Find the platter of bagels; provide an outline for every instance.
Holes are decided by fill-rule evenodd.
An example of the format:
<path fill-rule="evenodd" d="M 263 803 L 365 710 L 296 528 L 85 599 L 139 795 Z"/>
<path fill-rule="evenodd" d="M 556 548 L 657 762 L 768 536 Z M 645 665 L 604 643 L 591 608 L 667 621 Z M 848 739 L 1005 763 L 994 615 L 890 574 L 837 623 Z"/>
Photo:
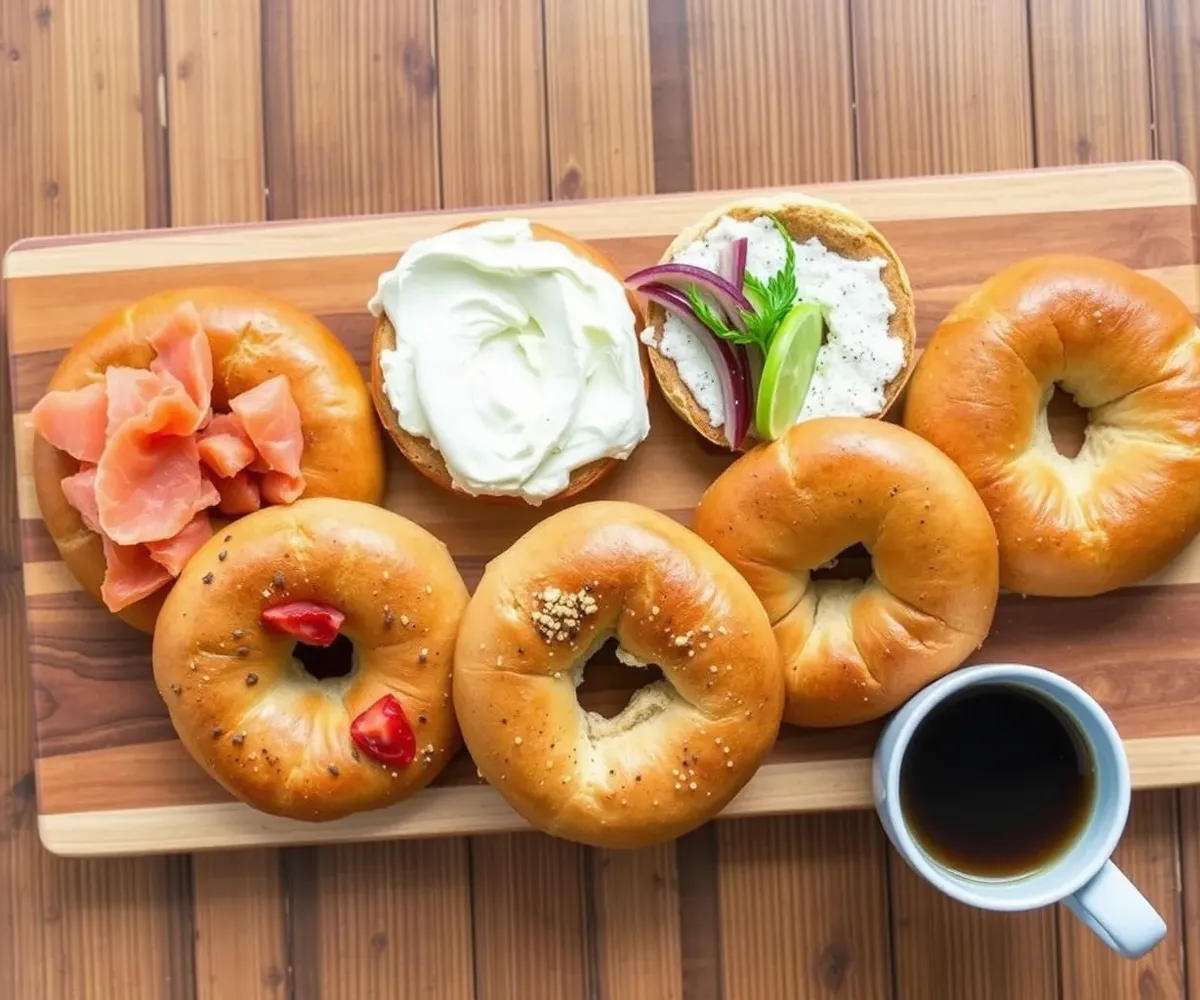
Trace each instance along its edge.
<path fill-rule="evenodd" d="M 3 266 L 27 628 L 34 697 L 39 831 L 52 852 L 84 856 L 532 830 L 616 849 L 664 843 L 714 818 L 869 806 L 871 753 L 881 724 L 923 686 L 967 663 L 1028 662 L 1068 675 L 1101 701 L 1125 739 L 1137 787 L 1200 782 L 1200 364 L 1191 177 L 1177 164 L 1150 163 L 26 241 L 10 249 Z"/>

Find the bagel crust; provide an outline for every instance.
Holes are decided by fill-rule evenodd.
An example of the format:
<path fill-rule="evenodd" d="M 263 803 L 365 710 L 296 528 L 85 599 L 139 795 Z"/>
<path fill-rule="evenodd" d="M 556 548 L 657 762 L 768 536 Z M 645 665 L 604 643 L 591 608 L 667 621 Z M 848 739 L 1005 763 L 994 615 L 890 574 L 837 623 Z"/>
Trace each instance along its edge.
<path fill-rule="evenodd" d="M 78 389 L 103 380 L 105 370 L 113 366 L 148 368 L 155 355 L 147 340 L 185 301 L 194 303 L 213 351 L 213 407 L 226 408 L 229 399 L 279 374 L 285 374 L 300 416 L 304 440 L 301 469 L 306 482 L 305 496 L 334 496 L 377 503 L 382 499 L 385 477 L 382 441 L 364 380 L 351 354 L 319 320 L 292 305 L 246 289 L 219 285 L 166 291 L 135 302 L 106 316 L 74 344 L 51 378 L 46 391 Z M 77 510 L 66 501 L 60 482 L 80 469 L 78 461 L 34 435 L 32 466 L 41 514 L 63 560 L 84 588 L 99 601 L 106 564 L 100 536 L 86 528 Z M 168 589 L 164 588 L 117 613 L 126 623 L 151 633 Z"/>
<path fill-rule="evenodd" d="M 153 639 L 154 679 L 182 743 L 201 766 L 236 797 L 261 811 L 302 820 L 328 820 L 398 802 L 432 782 L 461 744 L 450 700 L 454 639 L 467 599 L 466 589 L 445 546 L 420 526 L 374 505 L 337 499 L 303 499 L 290 506 L 269 507 L 244 517 L 217 534 L 191 559 L 165 601 Z M 346 677 L 317 680 L 292 656 L 295 638 L 266 629 L 259 620 L 264 609 L 293 601 L 311 601 L 332 606 L 346 615 L 340 632 L 354 643 L 353 669 Z M 397 697 L 416 738 L 417 757 L 405 766 L 385 766 L 357 747 L 351 736 L 351 722 L 387 694 Z"/>
<path fill-rule="evenodd" d="M 1116 262 L 1089 257 L 1045 256 L 1022 261 L 995 275 L 959 304 L 939 326 L 912 377 L 903 423 L 933 443 L 960 465 L 979 491 L 995 523 L 1000 545 L 1001 585 L 1021 594 L 1071 597 L 1093 595 L 1137 582 L 1164 567 L 1195 536 L 1200 524 L 1200 337 L 1187 306 L 1166 287 Z M 1090 412 L 1083 447 L 1074 459 L 1060 454 L 1051 440 L 1045 408 L 1057 386 Z"/>
<path fill-rule="evenodd" d="M 428 439 L 411 434 L 400 426 L 398 417 L 387 395 L 381 363 L 382 351 L 395 351 L 397 334 L 386 313 L 381 312 L 376 321 L 371 352 L 370 391 L 379 419 L 399 451 L 420 474 L 443 489 L 456 492 L 450 473 L 440 453 Z M 564 244 L 575 254 L 611 274 L 619 283 L 624 281 L 612 263 L 594 247 L 558 230 L 540 223 L 531 223 L 530 227 L 536 239 L 553 240 Z M 573 470 L 565 489 L 551 499 L 558 501 L 576 496 L 603 478 L 621 464 L 621 459 L 601 458 Z M 639 335 L 644 327 L 643 314 L 635 297 L 627 291 L 626 297 L 634 316 L 635 335 Z M 525 505 L 519 496 L 484 494 L 475 498 L 487 502 L 512 505 Z M 638 346 L 646 399 L 649 395 L 650 371 L 646 349 Z M 477 220 L 454 228 L 463 228 L 479 224 Z"/>
<path fill-rule="evenodd" d="M 755 772 L 776 738 L 784 699 L 778 652 L 764 611 L 743 579 L 704 542 L 663 514 L 628 503 L 607 501 L 578 505 L 542 521 L 490 563 L 462 621 L 455 658 L 454 703 L 467 746 L 482 774 L 526 820 L 543 831 L 578 842 L 607 847 L 640 847 L 680 836 L 717 814 Z M 621 714 L 609 719 L 580 708 L 575 692 L 588 656 L 612 635 L 619 641 L 624 661 L 660 665 L 664 678 L 637 691 Z"/>
<path fill-rule="evenodd" d="M 728 468 L 705 493 L 695 514 L 695 530 L 742 573 L 763 603 L 780 645 L 787 687 L 786 721 L 801 726 L 841 726 L 874 720 L 898 707 L 921 687 L 957 667 L 985 639 L 992 622 L 998 591 L 997 542 L 986 508 L 960 469 L 927 442 L 891 423 L 862 418 L 818 418 L 792 427 L 781 439 L 753 450 Z M 811 574 L 858 542 L 873 556 L 870 580 L 813 580 Z"/>
<path fill-rule="evenodd" d="M 798 243 L 816 237 L 829 250 L 847 259 L 862 260 L 882 256 L 888 264 L 879 275 L 896 310 L 889 321 L 888 335 L 905 343 L 905 366 L 884 389 L 885 403 L 878 416 L 884 416 L 898 397 L 912 370 L 916 337 L 914 301 L 910 282 L 901 260 L 885 237 L 868 221 L 840 205 L 797 192 L 787 192 L 775 196 L 747 199 L 721 206 L 679 234 L 664 251 L 659 263 L 669 263 L 676 255 L 706 235 L 725 216 L 744 222 L 771 213 Z M 714 426 L 706 411 L 696 401 L 672 360 L 653 347 L 649 355 L 654 374 L 666 400 L 680 417 L 710 442 L 725 448 L 729 445 L 724 426 Z M 665 315 L 664 307 L 652 302 L 647 304 L 647 324 L 653 328 L 653 344 L 660 342 Z"/>

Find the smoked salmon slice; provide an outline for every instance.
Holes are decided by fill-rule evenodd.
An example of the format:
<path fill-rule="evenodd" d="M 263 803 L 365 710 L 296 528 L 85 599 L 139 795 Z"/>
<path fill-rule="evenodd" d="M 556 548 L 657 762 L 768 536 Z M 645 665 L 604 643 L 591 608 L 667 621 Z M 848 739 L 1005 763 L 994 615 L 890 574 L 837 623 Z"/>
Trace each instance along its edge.
<path fill-rule="evenodd" d="M 189 301 L 179 306 L 169 319 L 157 330 L 148 337 L 149 344 L 156 351 L 156 358 L 151 362 L 150 370 L 157 373 L 167 373 L 180 383 L 201 414 L 206 415 L 210 408 L 213 383 L 212 351 L 195 306 Z"/>
<path fill-rule="evenodd" d="M 167 570 L 171 577 L 178 576 L 191 558 L 214 533 L 207 513 L 201 511 L 178 534 L 167 540 L 151 542 L 146 545 L 150 559 Z"/>
<path fill-rule="evenodd" d="M 99 515 L 95 489 L 96 469 L 94 465 L 84 464 L 77 473 L 62 480 L 60 485 L 67 500 L 79 513 L 84 524 L 90 531 L 99 532 Z"/>
<path fill-rule="evenodd" d="M 201 461 L 220 477 L 229 478 L 246 468 L 258 457 L 257 453 L 238 416 L 231 414 L 215 414 L 207 427 L 199 434 L 198 445 Z"/>
<path fill-rule="evenodd" d="M 278 375 L 243 393 L 230 400 L 230 409 L 239 416 L 250 439 L 270 470 L 295 478 L 300 476 L 300 460 L 303 449 L 303 438 L 300 417 L 286 376 Z"/>
<path fill-rule="evenodd" d="M 279 375 L 233 398 L 229 413 L 212 413 L 213 361 L 209 342 L 195 307 L 187 302 L 147 338 L 156 353 L 148 370 L 116 365 L 105 369 L 103 380 L 74 390 L 48 392 L 30 411 L 34 430 L 53 446 L 81 461 L 79 471 L 60 480 L 63 495 L 88 528 L 101 536 L 107 566 L 100 594 L 109 610 L 120 611 L 171 582 L 213 533 L 209 507 L 232 517 L 257 510 L 265 503 L 293 503 L 307 488 L 300 470 L 304 433 L 287 377 Z"/>
<path fill-rule="evenodd" d="M 107 400 L 105 383 L 99 382 L 78 389 L 47 392 L 35 405 L 30 414 L 33 427 L 49 444 L 83 462 L 94 463 L 98 461 L 105 445 Z"/>
<path fill-rule="evenodd" d="M 147 550 L 141 546 L 121 546 L 102 536 L 106 565 L 106 570 L 101 589 L 101 596 L 109 610 L 116 612 L 143 599 L 170 582 L 173 578 L 166 568 L 152 560 Z"/>
<path fill-rule="evenodd" d="M 306 487 L 306 483 L 303 477 L 291 477 L 278 472 L 271 471 L 264 474 L 260 482 L 260 490 L 263 501 L 270 504 L 289 504 L 294 502 L 302 496 Z"/>
<path fill-rule="evenodd" d="M 219 510 L 226 515 L 239 515 L 254 512 L 262 506 L 259 486 L 254 477 L 244 470 L 229 478 L 215 480 L 214 484 L 220 495 Z"/>
<path fill-rule="evenodd" d="M 202 481 L 197 446 L 194 438 L 145 434 L 136 419 L 127 421 L 109 441 L 97 466 L 96 487 L 100 525 L 104 534 L 121 546 L 168 539 L 183 529 L 202 505 L 201 501 Z"/>

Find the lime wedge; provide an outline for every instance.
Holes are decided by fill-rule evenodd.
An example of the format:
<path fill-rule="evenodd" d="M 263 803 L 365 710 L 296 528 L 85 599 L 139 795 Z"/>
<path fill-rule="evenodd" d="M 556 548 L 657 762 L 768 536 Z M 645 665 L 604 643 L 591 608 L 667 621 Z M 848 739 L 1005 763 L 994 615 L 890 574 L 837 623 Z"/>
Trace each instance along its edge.
<path fill-rule="evenodd" d="M 758 436 L 767 441 L 776 439 L 797 421 L 808 391 L 822 339 L 823 315 L 820 306 L 809 303 L 798 303 L 787 313 L 773 336 L 766 356 L 755 404 L 755 426 Z"/>

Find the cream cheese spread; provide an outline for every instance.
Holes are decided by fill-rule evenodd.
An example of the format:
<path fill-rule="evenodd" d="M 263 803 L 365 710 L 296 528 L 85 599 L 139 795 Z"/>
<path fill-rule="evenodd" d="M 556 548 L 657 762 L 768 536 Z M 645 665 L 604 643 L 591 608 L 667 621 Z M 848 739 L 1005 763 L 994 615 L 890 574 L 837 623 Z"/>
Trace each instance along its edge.
<path fill-rule="evenodd" d="M 368 307 L 376 317 L 385 312 L 396 331 L 396 349 L 380 352 L 384 391 L 404 431 L 426 439 L 441 453 L 455 487 L 473 495 L 516 495 L 534 505 L 565 490 L 573 471 L 601 458 L 625 459 L 650 431 L 633 311 L 620 280 L 555 240 L 535 239 L 528 220 L 501 219 L 447 232 L 412 244 L 393 269 L 382 274 Z"/>
<path fill-rule="evenodd" d="M 895 311 L 880 273 L 889 262 L 881 257 L 855 261 L 832 252 L 815 237 L 801 243 L 794 242 L 797 300 L 822 305 L 826 318 L 827 336 L 818 353 L 812 381 L 798 421 L 821 416 L 874 416 L 883 410 L 886 386 L 903 370 L 906 350 L 902 340 L 888 336 L 889 320 Z M 672 260 L 716 271 L 720 252 L 738 238 L 747 238 L 746 270 L 765 284 L 786 264 L 784 237 L 765 215 L 745 222 L 725 216 L 702 237 L 679 252 Z M 695 333 L 674 315 L 668 312 L 657 345 L 653 327 L 643 331 L 643 339 L 675 363 L 681 379 L 714 426 L 722 426 L 726 415 L 714 365 Z"/>

